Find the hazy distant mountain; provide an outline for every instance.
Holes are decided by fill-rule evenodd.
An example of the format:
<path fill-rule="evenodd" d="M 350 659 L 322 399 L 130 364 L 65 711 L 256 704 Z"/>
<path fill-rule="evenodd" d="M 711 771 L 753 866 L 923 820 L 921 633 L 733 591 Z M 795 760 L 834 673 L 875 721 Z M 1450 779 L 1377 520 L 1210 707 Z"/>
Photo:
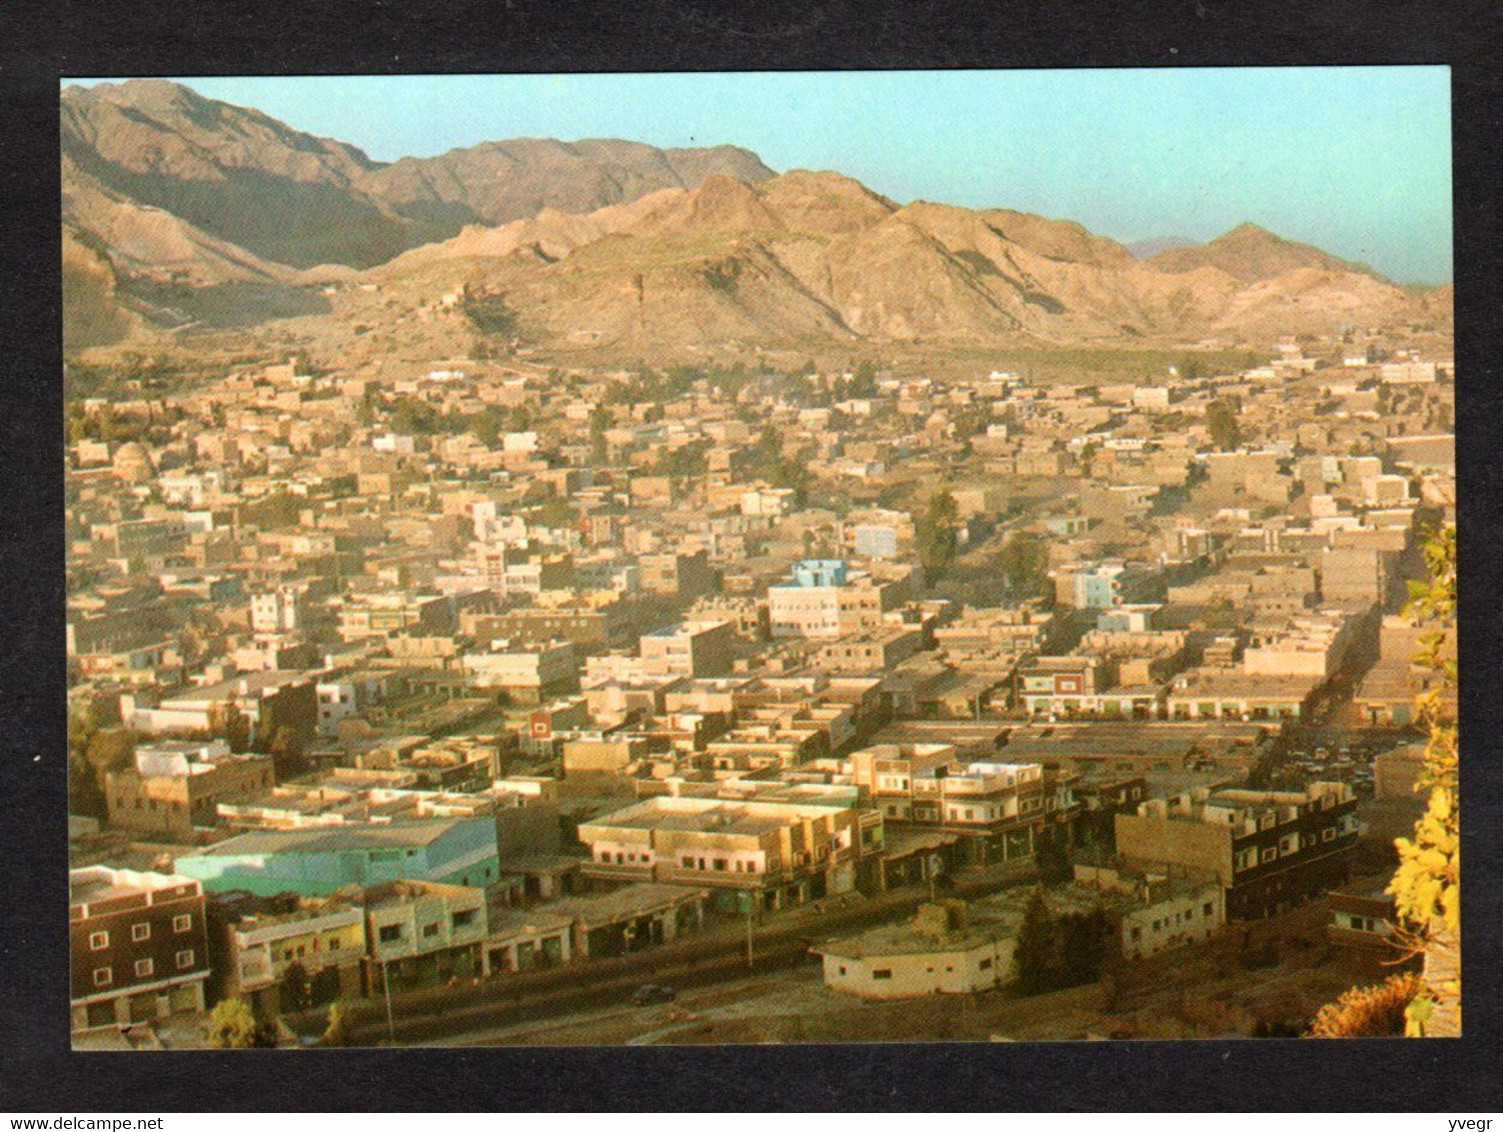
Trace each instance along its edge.
<path fill-rule="evenodd" d="M 862 339 L 938 343 L 1051 343 L 1319 331 L 1338 323 L 1443 317 L 1446 299 L 1394 286 L 1369 270 L 1246 224 L 1209 243 L 1168 248 L 1146 258 L 1077 224 L 1003 209 L 971 210 L 920 201 L 904 207 L 839 174 L 795 171 L 776 176 L 752 153 L 732 146 L 670 151 L 626 141 L 507 140 L 383 166 L 350 145 L 301 133 L 259 112 L 209 100 L 171 82 L 135 81 L 62 92 L 65 286 L 94 312 L 68 312 L 70 345 L 107 342 L 146 326 L 241 325 L 304 315 L 329 316 L 320 334 L 358 326 L 372 349 L 386 336 L 455 333 L 453 321 L 402 318 L 461 284 L 505 294 L 524 336 L 537 344 L 660 353 L 742 344 L 821 344 Z M 326 286 L 349 281 L 363 270 L 380 292 Z"/>
<path fill-rule="evenodd" d="M 496 224 L 536 215 L 546 208 L 578 213 L 633 200 L 662 188 L 694 186 L 715 173 L 753 182 L 773 174 L 752 152 L 731 146 L 663 150 L 632 141 L 590 140 L 569 143 L 546 138 L 489 142 L 430 158 L 406 158 L 363 175 L 356 185 L 403 217 L 437 231 L 441 239 L 472 223 Z"/>
<path fill-rule="evenodd" d="M 1182 272 L 1208 266 L 1217 268 L 1241 280 L 1249 282 L 1272 278 L 1282 273 L 1300 269 L 1349 272 L 1377 276 L 1368 265 L 1347 262 L 1310 245 L 1286 240 L 1254 224 L 1244 223 L 1206 243 L 1167 249 L 1151 257 L 1153 264 L 1165 271 Z"/>
<path fill-rule="evenodd" d="M 668 190 L 582 216 L 550 211 L 502 226 L 469 228 L 452 240 L 413 250 L 368 273 L 384 296 L 417 305 L 461 284 L 506 294 L 529 338 L 542 344 L 581 344 L 621 350 L 700 350 L 730 343 L 790 344 L 865 339 L 946 344 L 997 342 L 1073 343 L 1189 334 L 1290 333 L 1329 327 L 1339 321 L 1388 321 L 1414 309 L 1416 299 L 1398 287 L 1355 269 L 1300 265 L 1277 275 L 1249 280 L 1213 262 L 1166 269 L 1072 223 L 1003 210 L 971 210 L 926 202 L 901 206 L 838 174 L 795 171 L 752 184 L 714 176 L 695 189 Z M 1244 237 L 1235 233 L 1208 246 L 1241 248 Z M 1245 271 L 1249 265 L 1229 256 L 1229 266 Z"/>
<path fill-rule="evenodd" d="M 1130 242 L 1125 245 L 1130 254 L 1137 259 L 1146 259 L 1169 249 L 1191 246 L 1197 243 L 1194 239 L 1180 236 L 1161 236 Z"/>

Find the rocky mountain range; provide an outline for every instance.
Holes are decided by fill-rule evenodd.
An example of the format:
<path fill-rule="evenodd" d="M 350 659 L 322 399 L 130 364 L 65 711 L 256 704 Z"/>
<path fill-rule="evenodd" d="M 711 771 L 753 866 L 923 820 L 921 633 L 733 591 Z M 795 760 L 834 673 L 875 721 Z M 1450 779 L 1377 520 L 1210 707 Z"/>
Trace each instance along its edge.
<path fill-rule="evenodd" d="M 191 323 L 230 325 L 319 314 L 378 336 L 395 311 L 417 311 L 461 287 L 498 296 L 515 315 L 515 335 L 551 348 L 702 350 L 724 344 L 793 345 L 860 341 L 1070 344 L 1208 335 L 1236 338 L 1449 318 L 1449 287 L 1422 292 L 1397 286 L 1367 268 L 1245 224 L 1208 243 L 1165 247 L 1146 257 L 1076 224 L 1002 209 L 973 210 L 922 201 L 900 205 L 839 174 L 798 170 L 775 175 L 751 152 L 730 146 L 667 151 L 628 141 L 507 140 L 383 165 L 352 146 L 297 131 L 259 112 L 206 99 L 175 83 L 136 81 L 62 92 L 62 163 L 66 329 L 74 346 L 110 341 L 144 327 Z"/>

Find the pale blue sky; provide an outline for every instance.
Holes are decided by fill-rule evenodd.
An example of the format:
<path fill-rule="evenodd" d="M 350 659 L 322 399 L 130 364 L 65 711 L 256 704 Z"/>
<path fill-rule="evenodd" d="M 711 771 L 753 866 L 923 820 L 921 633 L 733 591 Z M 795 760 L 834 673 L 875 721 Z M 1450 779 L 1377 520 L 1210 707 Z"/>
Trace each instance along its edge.
<path fill-rule="evenodd" d="M 1452 278 L 1449 70 L 1444 67 L 1319 68 L 582 75 L 285 77 L 179 79 L 206 96 L 257 108 L 302 130 L 356 144 L 378 160 L 431 155 L 486 140 L 523 136 L 627 138 L 664 146 L 734 143 L 754 150 L 774 169 L 836 169 L 901 202 L 926 199 L 973 207 L 1006 207 L 1079 221 L 1098 233 L 1126 241 L 1167 234 L 1207 240 L 1245 220 L 1373 266 L 1397 281 L 1435 283 Z"/>

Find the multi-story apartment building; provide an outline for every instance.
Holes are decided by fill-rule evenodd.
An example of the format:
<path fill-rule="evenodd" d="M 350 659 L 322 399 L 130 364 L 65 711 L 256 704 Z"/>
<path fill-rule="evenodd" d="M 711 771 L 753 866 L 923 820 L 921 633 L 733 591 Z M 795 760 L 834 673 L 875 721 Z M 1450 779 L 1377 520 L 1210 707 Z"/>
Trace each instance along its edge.
<path fill-rule="evenodd" d="M 1196 789 L 1169 799 L 1150 799 L 1139 806 L 1136 813 L 1119 813 L 1115 819 L 1117 852 L 1134 863 L 1178 866 L 1215 873 L 1226 892 L 1227 918 L 1245 920 L 1271 915 L 1346 882 L 1349 854 L 1359 835 L 1355 796 L 1345 783 L 1315 782 L 1301 792 Z"/>
<path fill-rule="evenodd" d="M 272 1017 L 282 1010 L 295 1009 L 302 1004 L 284 1001 L 290 975 L 299 969 L 307 982 L 308 1003 L 318 1005 L 343 997 L 358 996 L 364 989 L 362 976 L 366 950 L 365 920 L 360 908 L 342 900 L 301 899 L 289 894 L 260 898 L 244 892 L 228 892 L 211 899 L 208 908 L 213 975 L 209 983 L 212 1000 L 236 997 L 247 1000 L 259 1017 Z"/>
<path fill-rule="evenodd" d="M 850 570 L 844 560 L 803 560 L 794 566 L 789 580 L 768 587 L 769 624 L 773 637 L 830 638 L 881 627 L 886 612 L 898 608 L 907 593 L 906 575 L 881 580 L 867 573 Z"/>
<path fill-rule="evenodd" d="M 734 624 L 727 620 L 706 620 L 702 621 L 689 621 L 641 635 L 638 648 L 644 672 L 649 676 L 688 676 L 698 678 L 728 675 L 733 665 L 737 633 Z"/>
<path fill-rule="evenodd" d="M 534 704 L 543 702 L 555 696 L 577 691 L 579 686 L 579 664 L 573 645 L 568 642 L 551 642 L 534 647 L 513 646 L 508 642 L 489 652 L 466 653 L 462 661 L 464 669 L 473 675 L 476 688 L 491 688 L 503 691 L 519 702 Z"/>
<path fill-rule="evenodd" d="M 185 876 L 146 873 L 95 866 L 69 872 L 69 922 L 73 1033 L 152 1023 L 171 1015 L 200 1013 L 205 1007 L 204 985 L 210 971 L 203 890 L 198 882 Z"/>
<path fill-rule="evenodd" d="M 253 594 L 251 598 L 251 623 L 254 633 L 263 636 L 276 636 L 300 631 L 304 626 L 306 615 L 307 587 L 289 584 Z"/>
<path fill-rule="evenodd" d="M 109 823 L 113 826 L 177 840 L 190 840 L 196 828 L 209 829 L 218 823 L 217 803 L 238 800 L 269 789 L 274 785 L 273 759 L 265 755 L 232 755 L 227 744 L 220 740 L 206 742 L 165 740 L 137 747 L 131 766 L 107 773 L 105 795 Z"/>
<path fill-rule="evenodd" d="M 1069 784 L 1073 776 L 1046 773 L 1042 765 L 962 760 L 949 744 L 889 744 L 858 750 L 850 756 L 851 777 L 886 821 L 959 834 L 966 860 L 982 863 L 1029 857 L 1043 840 L 1068 841 L 1069 824 L 1078 808 Z"/>
<path fill-rule="evenodd" d="M 715 571 L 709 562 L 708 551 L 700 550 L 689 554 L 679 553 L 645 554 L 639 557 L 640 585 L 643 590 L 652 593 L 667 594 L 685 598 L 691 598 L 714 592 L 716 585 Z"/>
<path fill-rule="evenodd" d="M 1055 583 L 1056 602 L 1080 609 L 1102 609 L 1124 604 L 1140 604 L 1158 600 L 1163 596 L 1163 578 L 1161 572 L 1145 564 L 1119 561 L 1105 561 L 1097 563 L 1065 565 L 1050 573 Z"/>
<path fill-rule="evenodd" d="M 861 858 L 881 852 L 882 822 L 879 814 L 846 806 L 753 800 L 733 801 L 707 797 L 657 796 L 579 825 L 579 837 L 592 855 L 584 875 L 614 882 L 643 881 L 688 885 L 711 891 L 711 906 L 724 911 L 770 910 L 853 890 Z"/>
<path fill-rule="evenodd" d="M 1096 656 L 1038 657 L 1019 666 L 1016 674 L 1017 700 L 1026 714 L 1066 717 L 1096 713 L 1098 706 L 1098 697 L 1106 685 L 1105 667 Z"/>
<path fill-rule="evenodd" d="M 438 982 L 454 977 L 473 977 L 487 972 L 487 898 L 483 887 L 400 880 L 365 888 L 362 897 L 370 959 L 368 989 L 378 994 L 388 982 L 393 989 Z"/>
<path fill-rule="evenodd" d="M 392 593 L 344 597 L 338 612 L 338 633 L 344 641 L 353 641 L 405 632 L 421 635 L 449 635 L 455 629 L 455 610 L 451 600 L 441 595 L 412 595 Z"/>

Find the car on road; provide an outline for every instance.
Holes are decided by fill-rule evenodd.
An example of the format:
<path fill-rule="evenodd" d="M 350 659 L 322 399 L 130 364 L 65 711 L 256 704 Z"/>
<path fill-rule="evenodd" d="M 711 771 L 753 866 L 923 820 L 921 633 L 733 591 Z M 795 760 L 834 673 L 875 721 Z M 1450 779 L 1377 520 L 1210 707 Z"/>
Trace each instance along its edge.
<path fill-rule="evenodd" d="M 632 996 L 632 1003 L 639 1006 L 673 1002 L 676 998 L 676 990 L 670 986 L 651 984 L 644 984 L 636 989 Z"/>

